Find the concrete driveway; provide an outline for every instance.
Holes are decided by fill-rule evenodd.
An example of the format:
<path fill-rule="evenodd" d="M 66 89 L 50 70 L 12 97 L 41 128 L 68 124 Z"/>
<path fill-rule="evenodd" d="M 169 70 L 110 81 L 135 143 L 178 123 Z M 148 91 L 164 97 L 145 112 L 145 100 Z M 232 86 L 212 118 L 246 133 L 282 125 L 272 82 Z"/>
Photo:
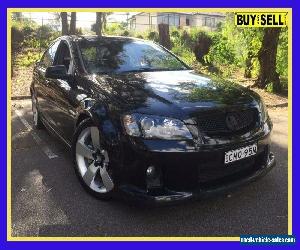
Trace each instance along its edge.
<path fill-rule="evenodd" d="M 288 138 L 287 134 L 288 120 L 287 109 L 280 109 L 268 111 L 274 124 L 272 149 L 277 159 L 277 166 L 266 176 L 258 181 L 229 194 L 195 202 L 191 202 L 174 206 L 153 208 L 139 207 L 116 200 L 105 202 L 95 199 L 83 190 L 74 173 L 70 153 L 61 142 L 56 139 L 45 130 L 32 131 L 32 118 L 30 101 L 24 100 L 22 101 L 13 101 L 12 122 L 12 228 L 13 236 L 238 236 L 242 234 L 287 234 L 287 173 L 288 151 Z"/>

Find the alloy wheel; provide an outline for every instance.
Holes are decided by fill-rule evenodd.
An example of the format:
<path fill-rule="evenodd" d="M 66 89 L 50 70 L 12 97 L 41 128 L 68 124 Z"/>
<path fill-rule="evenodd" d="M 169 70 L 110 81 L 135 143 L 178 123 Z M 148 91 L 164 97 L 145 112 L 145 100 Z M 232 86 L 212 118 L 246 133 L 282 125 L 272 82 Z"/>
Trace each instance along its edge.
<path fill-rule="evenodd" d="M 114 188 L 114 184 L 110 175 L 109 170 L 109 160 L 108 156 L 107 151 L 100 146 L 100 140 L 98 127 L 92 127 L 88 127 L 82 130 L 80 134 L 77 139 L 76 146 L 76 161 L 79 173 L 82 179 L 87 186 L 94 191 L 100 193 L 106 193 L 110 192 Z"/>

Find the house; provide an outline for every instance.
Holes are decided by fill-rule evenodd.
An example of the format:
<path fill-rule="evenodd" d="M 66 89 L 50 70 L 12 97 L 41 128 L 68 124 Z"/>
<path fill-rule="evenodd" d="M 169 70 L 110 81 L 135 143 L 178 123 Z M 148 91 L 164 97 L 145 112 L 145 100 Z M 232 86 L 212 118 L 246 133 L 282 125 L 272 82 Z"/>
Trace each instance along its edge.
<path fill-rule="evenodd" d="M 216 29 L 218 23 L 222 22 L 225 18 L 225 14 L 216 12 L 199 12 L 195 13 L 189 12 L 161 12 L 153 13 L 141 12 L 132 16 L 129 20 L 129 29 L 140 32 L 151 29 L 152 30 L 158 30 L 158 24 L 164 23 L 165 24 L 169 24 L 170 27 L 184 28 L 195 27 L 202 27 L 205 29 L 213 30 Z"/>

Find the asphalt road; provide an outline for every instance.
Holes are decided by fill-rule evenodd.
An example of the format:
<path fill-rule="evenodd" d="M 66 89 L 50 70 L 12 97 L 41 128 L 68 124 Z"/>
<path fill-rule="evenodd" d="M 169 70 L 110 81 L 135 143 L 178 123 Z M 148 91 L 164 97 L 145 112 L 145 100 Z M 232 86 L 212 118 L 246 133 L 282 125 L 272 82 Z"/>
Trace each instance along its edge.
<path fill-rule="evenodd" d="M 31 130 L 32 121 L 30 101 L 13 101 L 12 122 L 12 230 L 13 236 L 238 236 L 242 234 L 287 234 L 287 182 L 288 142 L 287 131 L 288 117 L 286 109 L 280 109 L 269 112 L 274 123 L 272 151 L 276 154 L 277 166 L 268 175 L 256 182 L 228 194 L 204 200 L 186 203 L 174 206 L 150 208 L 146 207 L 140 207 L 117 200 L 106 202 L 95 199 L 83 190 L 74 173 L 70 153 L 61 142 L 44 130 L 36 131 Z"/>

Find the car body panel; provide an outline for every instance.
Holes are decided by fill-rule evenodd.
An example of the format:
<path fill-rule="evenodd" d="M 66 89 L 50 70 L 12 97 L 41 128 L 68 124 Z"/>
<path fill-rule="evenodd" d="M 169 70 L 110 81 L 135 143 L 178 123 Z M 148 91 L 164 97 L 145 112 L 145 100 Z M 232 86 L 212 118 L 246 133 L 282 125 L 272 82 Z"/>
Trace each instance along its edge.
<path fill-rule="evenodd" d="M 194 71 L 186 70 L 174 71 L 152 72 L 112 75 L 94 75 L 94 90 L 103 92 L 110 97 L 110 101 L 120 110 L 124 112 L 134 112 L 154 114 L 183 119 L 189 119 L 193 113 L 210 110 L 234 108 L 246 106 L 257 106 L 258 96 L 253 92 L 236 84 L 219 80 L 213 80 L 195 73 Z"/>
<path fill-rule="evenodd" d="M 88 74 L 84 67 L 76 42 L 78 37 L 67 36 L 59 39 L 68 45 L 71 55 L 71 67 L 69 71 L 72 77 L 68 80 L 52 79 L 45 78 L 46 69 L 41 63 L 37 63 L 34 69 L 31 91 L 37 98 L 38 106 L 42 119 L 67 145 L 71 146 L 74 139 L 73 136 L 80 121 L 89 117 L 93 120 L 100 132 L 100 140 L 107 149 L 110 156 L 112 167 L 116 170 L 118 181 L 123 185 L 135 183 L 135 179 L 145 179 L 145 169 L 150 165 L 160 166 L 162 168 L 167 165 L 166 158 L 170 164 L 179 169 L 183 168 L 187 171 L 205 160 L 207 155 L 212 156 L 211 161 L 218 165 L 223 164 L 221 159 L 226 151 L 254 143 L 258 144 L 259 152 L 269 154 L 270 135 L 272 124 L 269 118 L 264 122 L 258 122 L 251 131 L 243 133 L 218 136 L 200 132 L 197 126 L 197 118 L 207 114 L 224 113 L 252 108 L 259 110 L 260 97 L 254 92 L 237 84 L 218 79 L 212 79 L 196 73 L 192 70 L 120 73 L 116 74 Z M 126 135 L 121 121 L 124 114 L 138 113 L 163 116 L 179 119 L 187 125 L 190 131 L 197 131 L 193 136 L 193 140 L 163 140 L 137 138 Z M 172 197 L 176 199 L 190 197 L 191 193 L 186 193 L 181 196 L 177 193 Z M 144 184 L 137 183 L 136 187 L 142 188 Z"/>

